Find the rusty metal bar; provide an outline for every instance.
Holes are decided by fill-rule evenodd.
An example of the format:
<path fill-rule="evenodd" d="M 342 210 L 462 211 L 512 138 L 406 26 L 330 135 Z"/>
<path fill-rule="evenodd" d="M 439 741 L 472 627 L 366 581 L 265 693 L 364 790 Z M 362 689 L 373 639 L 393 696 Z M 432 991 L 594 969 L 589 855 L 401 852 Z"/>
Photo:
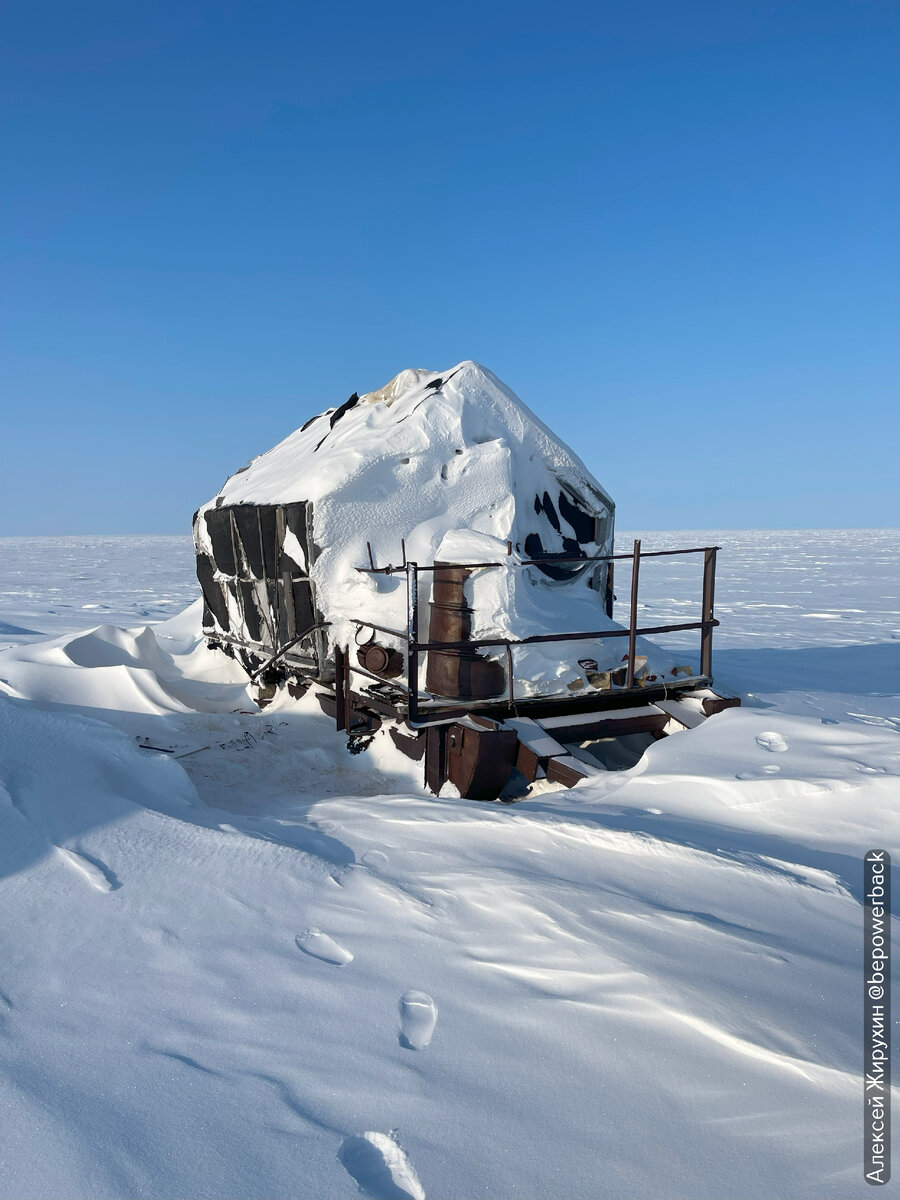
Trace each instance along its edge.
<path fill-rule="evenodd" d="M 335 673 L 335 719 L 337 732 L 345 729 L 345 685 L 344 652 L 340 645 L 335 645 L 334 651 Z"/>
<path fill-rule="evenodd" d="M 443 649 L 484 648 L 492 646 L 521 645 L 545 642 L 588 640 L 623 637 L 628 636 L 630 630 L 621 628 L 606 630 L 530 636 L 523 639 L 507 639 L 503 638 L 471 640 L 456 642 L 435 642 L 419 643 L 418 650 L 423 651 Z M 640 636 L 702 629 L 705 623 L 701 621 L 638 628 L 636 632 Z M 354 619 L 359 627 L 372 629 L 398 638 L 404 641 L 408 640 L 408 633 L 368 622 Z M 713 619 L 712 626 L 718 626 L 720 621 Z"/>
<path fill-rule="evenodd" d="M 701 631 L 701 653 L 700 678 L 711 677 L 712 631 L 720 622 L 713 616 L 716 553 L 719 547 L 694 548 L 668 551 L 641 551 L 641 540 L 636 538 L 632 553 L 583 559 L 563 560 L 559 558 L 524 560 L 515 565 L 540 565 L 542 561 L 608 562 L 612 573 L 613 561 L 630 559 L 633 567 L 631 608 L 629 628 L 540 635 L 517 639 L 500 638 L 436 643 L 418 641 L 418 575 L 420 571 L 434 571 L 434 565 L 420 567 L 415 563 L 406 562 L 408 633 L 366 622 L 357 623 L 406 641 L 408 649 L 406 690 L 409 697 L 409 721 L 418 720 L 418 655 L 434 650 L 475 649 L 502 646 L 509 648 L 517 645 L 596 640 L 629 637 L 627 688 L 634 688 L 635 637 L 695 630 Z M 701 621 L 642 627 L 637 627 L 637 606 L 639 579 L 639 563 L 642 558 L 672 556 L 693 553 L 704 553 L 703 609 Z M 502 563 L 452 564 L 472 569 L 507 565 Z M 389 574 L 404 569 L 389 567 L 367 571 L 363 568 L 356 569 L 365 573 Z"/>
<path fill-rule="evenodd" d="M 521 645 L 547 642 L 588 640 L 625 637 L 631 632 L 626 628 L 602 630 L 543 635 L 534 635 L 521 639 L 508 639 L 504 638 L 471 640 L 455 642 L 427 642 L 418 644 L 419 651 L 446 649 L 483 648 L 492 646 Z M 640 636 L 702 629 L 705 623 L 701 621 L 638 628 L 636 632 Z M 355 619 L 359 627 L 372 629 L 407 641 L 409 633 Z M 711 623 L 715 627 L 721 623 L 714 618 Z M 221 634 L 214 635 L 223 638 Z"/>
<path fill-rule="evenodd" d="M 704 562 L 702 604 L 702 616 L 703 626 L 701 632 L 700 655 L 700 671 L 702 675 L 712 676 L 712 649 L 713 627 L 719 623 L 714 621 L 714 596 L 715 590 L 716 548 L 706 548 Z"/>
<path fill-rule="evenodd" d="M 343 682 L 344 718 L 344 728 L 348 734 L 351 732 L 352 724 L 351 671 L 351 666 L 348 647 L 342 654 L 344 675 Z"/>
<path fill-rule="evenodd" d="M 407 567 L 408 644 L 407 649 L 408 720 L 412 722 L 418 720 L 418 568 L 416 562 L 408 562 Z"/>
<path fill-rule="evenodd" d="M 384 627 L 373 623 L 369 621 L 363 621 L 353 617 L 353 619 L 357 626 L 357 631 L 367 628 L 393 636 L 405 641 L 408 637 L 408 632 L 396 630 L 389 627 Z"/>
<path fill-rule="evenodd" d="M 267 669 L 289 652 L 297 643 L 303 640 L 318 629 L 330 626 L 330 622 L 317 622 L 308 628 L 302 633 L 275 652 L 271 658 L 250 674 L 250 679 L 254 680 Z M 261 642 L 256 644 L 262 646 Z M 241 645 L 244 643 L 236 643 Z"/>
<path fill-rule="evenodd" d="M 446 650 L 470 648 L 483 648 L 494 646 L 539 644 L 549 642 L 600 640 L 629 636 L 631 631 L 627 628 L 594 631 L 541 635 L 534 635 L 518 640 L 499 637 L 494 639 L 482 639 L 463 642 L 428 642 L 419 644 L 418 649 L 423 652 L 431 650 Z M 639 636 L 703 629 L 708 623 L 714 627 L 721 623 L 714 618 L 710 623 L 701 621 L 649 627 L 638 627 L 635 632 Z"/>
<path fill-rule="evenodd" d="M 627 690 L 623 687 L 596 693 L 573 700 L 568 693 L 543 693 L 537 696 L 517 698 L 514 713 L 506 697 L 485 701 L 460 701 L 455 707 L 443 699 L 423 704 L 419 716 L 419 727 L 431 722 L 454 720 L 467 713 L 478 712 L 498 717 L 502 714 L 526 716 L 530 714 L 558 716 L 562 713 L 588 712 L 644 706 L 659 699 L 671 698 L 683 692 L 695 692 L 698 688 L 710 686 L 708 677 L 698 676 L 674 679 Z"/>
<path fill-rule="evenodd" d="M 514 669 L 511 644 L 506 644 L 506 650 L 508 681 L 508 695 L 510 707 L 515 711 L 514 684 Z"/>
<path fill-rule="evenodd" d="M 633 559 L 633 552 L 601 556 L 591 556 L 582 558 L 577 556 L 566 557 L 548 556 L 542 558 L 526 559 L 521 559 L 515 564 L 520 566 L 549 564 L 571 562 L 575 563 L 608 562 L 629 560 Z M 675 556 L 690 554 L 705 553 L 708 548 L 704 547 L 696 547 L 666 551 L 647 551 L 641 553 L 640 558 Z M 423 570 L 429 568 L 419 568 Z"/>
<path fill-rule="evenodd" d="M 621 561 L 633 559 L 633 553 L 599 556 L 551 556 L 529 559 L 520 559 L 514 562 L 513 566 L 522 566 L 567 563 L 588 563 Z M 668 551 L 649 551 L 640 553 L 642 558 L 674 556 L 692 554 L 707 553 L 710 548 L 704 547 L 695 547 Z M 463 563 L 441 564 L 441 567 L 450 566 L 468 569 L 503 567 L 510 564 L 502 562 L 479 562 L 477 563 Z M 402 566 L 395 566 L 366 568 L 362 567 L 355 568 L 359 573 L 378 574 L 389 574 L 401 572 L 406 568 Z M 420 572 L 436 570 L 435 564 L 418 566 Z"/>
<path fill-rule="evenodd" d="M 384 684 L 392 688 L 396 687 L 400 691 L 404 693 L 408 691 L 407 685 L 398 679 L 387 679 L 383 676 L 378 675 L 364 668 L 358 664 L 353 664 L 353 673 L 361 675 L 380 683 Z"/>
<path fill-rule="evenodd" d="M 635 539 L 633 547 L 629 630 L 628 659 L 626 675 L 626 688 L 632 688 L 634 684 L 634 666 L 636 646 L 638 594 L 639 585 L 640 551 L 641 543 L 640 539 Z"/>

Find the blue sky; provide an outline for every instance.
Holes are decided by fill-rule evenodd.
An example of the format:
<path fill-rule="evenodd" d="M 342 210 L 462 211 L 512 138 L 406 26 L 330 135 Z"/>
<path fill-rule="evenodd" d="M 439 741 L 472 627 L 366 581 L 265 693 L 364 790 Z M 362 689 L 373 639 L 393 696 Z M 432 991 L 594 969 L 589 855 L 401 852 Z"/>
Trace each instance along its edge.
<path fill-rule="evenodd" d="M 9 2 L 3 12 L 2 145 L 6 184 L 0 217 L 2 265 L 2 534 L 180 532 L 228 474 L 320 410 L 381 385 L 406 365 L 440 369 L 467 357 L 488 365 L 579 453 L 616 500 L 623 528 L 898 526 L 897 312 L 900 287 L 897 157 L 899 7 L 891 0 L 636 0 L 626 3 L 333 4 L 185 0 Z"/>

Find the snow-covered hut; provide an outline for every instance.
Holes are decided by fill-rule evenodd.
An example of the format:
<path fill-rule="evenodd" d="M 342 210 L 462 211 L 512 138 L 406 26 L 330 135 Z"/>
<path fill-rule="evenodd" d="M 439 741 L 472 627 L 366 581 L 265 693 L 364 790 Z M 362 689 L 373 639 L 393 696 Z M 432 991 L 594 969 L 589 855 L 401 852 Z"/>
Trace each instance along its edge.
<path fill-rule="evenodd" d="M 611 618 L 607 563 L 586 560 L 613 553 L 614 502 L 582 463 L 491 371 L 469 360 L 443 372 L 405 369 L 387 385 L 320 414 L 228 479 L 221 491 L 194 515 L 198 573 L 205 602 L 205 633 L 237 654 L 252 673 L 275 657 L 286 672 L 330 679 L 335 647 L 358 643 L 361 622 L 403 631 L 407 618 L 406 577 L 365 572 L 358 569 L 408 562 L 499 563 L 499 568 L 473 572 L 465 583 L 472 637 L 518 637 L 557 629 L 596 629 Z M 570 646 L 561 659 L 559 649 L 519 655 L 515 671 L 527 693 L 542 677 L 563 680 L 579 649 Z M 423 629 L 427 629 L 428 586 L 421 595 Z M 511 565 L 538 559 L 539 563 L 512 571 Z"/>

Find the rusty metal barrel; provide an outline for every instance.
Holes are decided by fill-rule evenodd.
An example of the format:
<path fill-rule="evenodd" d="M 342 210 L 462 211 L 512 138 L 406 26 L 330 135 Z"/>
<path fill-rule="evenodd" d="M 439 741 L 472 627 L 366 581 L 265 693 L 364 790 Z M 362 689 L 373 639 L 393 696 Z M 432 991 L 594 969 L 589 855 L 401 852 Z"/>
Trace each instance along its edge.
<path fill-rule="evenodd" d="M 426 674 L 426 688 L 433 694 L 449 698 L 479 700 L 492 698 L 503 694 L 505 687 L 505 671 L 500 663 L 482 656 L 476 647 L 429 651 Z M 433 574 L 433 588 L 430 606 L 429 641 L 454 643 L 470 640 L 473 624 L 473 610 L 466 602 L 464 586 L 472 571 L 467 568 L 436 562 Z"/>

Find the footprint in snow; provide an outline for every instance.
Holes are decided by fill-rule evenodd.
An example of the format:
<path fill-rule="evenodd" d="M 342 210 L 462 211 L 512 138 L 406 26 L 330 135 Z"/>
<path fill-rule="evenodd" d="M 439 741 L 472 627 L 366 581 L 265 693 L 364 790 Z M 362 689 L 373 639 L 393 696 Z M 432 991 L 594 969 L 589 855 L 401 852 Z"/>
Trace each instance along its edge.
<path fill-rule="evenodd" d="M 112 871 L 102 861 L 93 859 L 69 849 L 57 847 L 57 852 L 66 864 L 80 874 L 96 890 L 107 893 L 119 888 L 121 883 Z"/>
<path fill-rule="evenodd" d="M 371 849 L 362 854 L 360 861 L 364 864 L 375 869 L 382 869 L 388 865 L 388 858 L 386 854 L 376 849 Z"/>
<path fill-rule="evenodd" d="M 353 954 L 328 935 L 320 930 L 315 928 L 305 930 L 298 934 L 295 940 L 298 948 L 308 955 L 334 965 L 341 966 L 349 964 L 353 959 Z"/>
<path fill-rule="evenodd" d="M 358 1136 L 349 1136 L 344 1139 L 338 1153 L 338 1159 L 363 1192 L 375 1200 L 425 1200 L 425 1192 L 411 1163 L 402 1148 L 389 1135 L 370 1131 Z"/>
<path fill-rule="evenodd" d="M 412 990 L 402 995 L 398 1003 L 401 1025 L 399 1039 L 401 1046 L 407 1049 L 422 1050 L 430 1044 L 436 1024 L 437 1016 L 436 1005 L 430 996 L 423 992 Z"/>
<path fill-rule="evenodd" d="M 789 746 L 787 741 L 779 732 L 767 731 L 756 736 L 756 743 L 761 748 L 771 752 L 784 752 L 788 750 Z"/>
<path fill-rule="evenodd" d="M 735 778 L 739 780 L 751 780 L 764 778 L 779 773 L 781 768 L 778 764 L 769 764 L 760 768 L 754 768 L 739 772 L 735 774 Z"/>

